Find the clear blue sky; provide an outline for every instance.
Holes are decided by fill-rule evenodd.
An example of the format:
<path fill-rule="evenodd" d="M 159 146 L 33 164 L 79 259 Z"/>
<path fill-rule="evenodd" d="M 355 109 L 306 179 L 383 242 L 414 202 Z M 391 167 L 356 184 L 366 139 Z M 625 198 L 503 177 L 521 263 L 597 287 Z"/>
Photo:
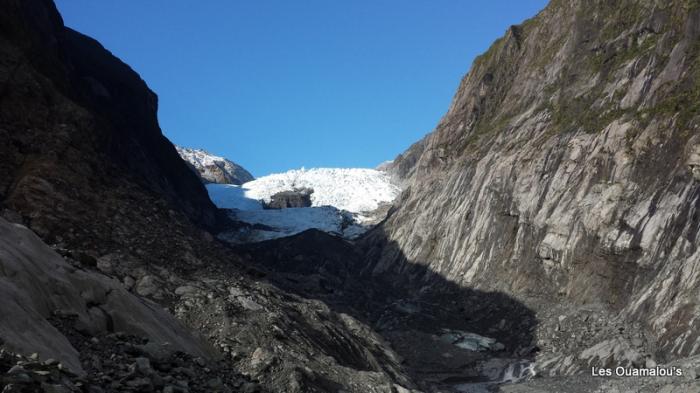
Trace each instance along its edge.
<path fill-rule="evenodd" d="M 474 57 L 482 52 L 511 25 L 535 15 L 547 2 L 543 0 L 345 0 L 167 0 L 56 0 L 66 25 L 99 40 L 105 47 L 134 68 L 159 96 L 159 118 L 164 134 L 176 144 L 201 148 L 232 159 L 258 176 L 300 167 L 373 167 L 399 153 L 433 129 L 446 110 L 462 76 L 467 72 Z"/>

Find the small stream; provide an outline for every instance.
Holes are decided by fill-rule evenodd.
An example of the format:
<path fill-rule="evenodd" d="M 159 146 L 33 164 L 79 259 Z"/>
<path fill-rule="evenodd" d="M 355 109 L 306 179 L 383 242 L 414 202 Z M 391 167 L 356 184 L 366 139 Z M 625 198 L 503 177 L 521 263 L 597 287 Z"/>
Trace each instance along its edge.
<path fill-rule="evenodd" d="M 485 382 L 461 383 L 453 386 L 454 392 L 465 393 L 485 393 L 490 392 L 489 388 L 499 384 L 515 383 L 532 378 L 535 374 L 534 367 L 535 363 L 529 360 L 508 359 L 494 358 L 484 363 L 482 370 L 490 380 Z"/>
<path fill-rule="evenodd" d="M 483 376 L 486 381 L 482 382 L 475 382 L 463 383 L 452 385 L 452 389 L 456 392 L 463 393 L 488 393 L 495 385 L 520 382 L 531 378 L 536 374 L 535 369 L 535 364 L 532 360 L 493 357 L 487 360 L 479 365 L 479 374 Z M 498 352 L 504 349 L 503 344 L 499 343 L 495 339 L 464 331 L 443 329 L 443 334 L 440 336 L 441 340 L 448 342 L 460 348 L 472 351 L 489 351 Z"/>

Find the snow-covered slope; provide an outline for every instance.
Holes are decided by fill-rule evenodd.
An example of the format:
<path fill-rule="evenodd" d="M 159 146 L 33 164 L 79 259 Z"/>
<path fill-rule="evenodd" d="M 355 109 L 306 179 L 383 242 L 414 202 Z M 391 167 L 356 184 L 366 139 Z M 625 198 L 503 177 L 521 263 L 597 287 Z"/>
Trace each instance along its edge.
<path fill-rule="evenodd" d="M 255 179 L 249 172 L 239 165 L 223 157 L 216 156 L 201 149 L 195 149 L 176 146 L 176 148 L 181 157 L 193 167 L 200 177 L 206 183 L 233 184 L 241 184 Z"/>
<path fill-rule="evenodd" d="M 220 184 L 208 184 L 207 189 L 213 202 L 220 208 L 234 209 L 232 213 L 237 220 L 267 227 L 248 230 L 244 233 L 229 234 L 226 240 L 241 241 L 257 241 L 292 235 L 311 228 L 317 229 L 351 238 L 361 234 L 385 214 L 387 206 L 398 196 L 400 189 L 391 183 L 390 178 L 383 172 L 371 169 L 353 168 L 317 168 L 293 170 L 283 173 L 268 175 L 242 185 Z M 276 193 L 296 190 L 309 187 L 315 191 L 311 195 L 312 207 L 275 210 L 264 210 L 262 202 L 269 202 Z"/>

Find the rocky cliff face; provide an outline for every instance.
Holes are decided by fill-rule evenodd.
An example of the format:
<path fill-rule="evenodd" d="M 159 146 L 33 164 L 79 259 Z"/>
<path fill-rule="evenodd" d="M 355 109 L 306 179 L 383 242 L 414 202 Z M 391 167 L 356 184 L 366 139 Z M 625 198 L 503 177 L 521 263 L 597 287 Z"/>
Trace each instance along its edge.
<path fill-rule="evenodd" d="M 95 243 L 110 243 L 115 236 L 116 221 L 138 222 L 154 214 L 143 201 L 159 200 L 166 207 L 182 212 L 187 219 L 207 227 L 214 227 L 216 211 L 203 186 L 180 158 L 172 144 L 162 135 L 156 119 L 157 98 L 136 73 L 92 39 L 65 27 L 53 4 L 47 1 L 23 1 L 3 0 L 0 18 L 0 156 L 0 203 L 19 214 L 33 229 L 52 242 L 79 242 L 88 238 Z M 74 228 L 74 233 L 63 231 L 67 226 Z"/>
<path fill-rule="evenodd" d="M 389 171 L 399 175 L 407 187 L 387 221 L 363 242 L 373 262 L 369 268 L 375 276 L 387 273 L 412 276 L 412 281 L 421 285 L 432 276 L 410 274 L 424 268 L 462 286 L 508 293 L 538 311 L 541 328 L 551 325 L 552 304 L 570 304 L 569 310 L 600 309 L 619 315 L 624 327 L 639 323 L 649 346 L 645 351 L 661 359 L 672 359 L 700 353 L 700 179 L 698 175 L 700 136 L 700 8 L 695 1 L 554 1 L 535 17 L 509 29 L 487 52 L 477 58 L 460 85 L 449 109 L 432 133 L 396 160 Z M 563 349 L 573 356 L 557 373 L 578 373 L 590 364 L 625 362 L 625 356 L 580 351 L 595 346 L 595 334 L 589 332 Z M 562 351 L 540 336 L 542 351 Z"/>

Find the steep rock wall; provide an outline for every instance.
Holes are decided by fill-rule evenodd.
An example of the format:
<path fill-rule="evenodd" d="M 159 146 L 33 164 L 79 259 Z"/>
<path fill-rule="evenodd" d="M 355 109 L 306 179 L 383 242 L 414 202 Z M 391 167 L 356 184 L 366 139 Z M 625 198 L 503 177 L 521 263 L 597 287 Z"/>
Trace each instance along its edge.
<path fill-rule="evenodd" d="M 698 173 L 700 94 L 700 10 L 695 2 L 629 1 L 553 1 L 534 18 L 511 28 L 484 54 L 477 58 L 459 87 L 447 114 L 421 143 L 416 164 L 393 170 L 404 174 L 407 187 L 387 221 L 364 240 L 373 274 L 411 274 L 411 265 L 421 265 L 463 286 L 504 291 L 541 310 L 558 301 L 573 304 L 602 304 L 631 321 L 641 321 L 656 335 L 659 353 L 672 358 L 700 352 L 700 177 Z"/>
<path fill-rule="evenodd" d="M 0 158 L 0 202 L 2 206 L 18 212 L 31 227 L 52 243 L 72 239 L 75 244 L 88 239 L 112 243 L 120 206 L 133 205 L 120 214 L 132 217 L 128 221 L 137 222 L 146 215 L 144 199 L 158 199 L 169 208 L 183 213 L 189 220 L 206 227 L 214 227 L 216 219 L 216 210 L 197 177 L 180 158 L 174 147 L 162 134 L 157 121 L 157 97 L 137 74 L 94 40 L 66 27 L 52 2 L 40 0 L 21 1 L 1 0 L 0 5 Z"/>

